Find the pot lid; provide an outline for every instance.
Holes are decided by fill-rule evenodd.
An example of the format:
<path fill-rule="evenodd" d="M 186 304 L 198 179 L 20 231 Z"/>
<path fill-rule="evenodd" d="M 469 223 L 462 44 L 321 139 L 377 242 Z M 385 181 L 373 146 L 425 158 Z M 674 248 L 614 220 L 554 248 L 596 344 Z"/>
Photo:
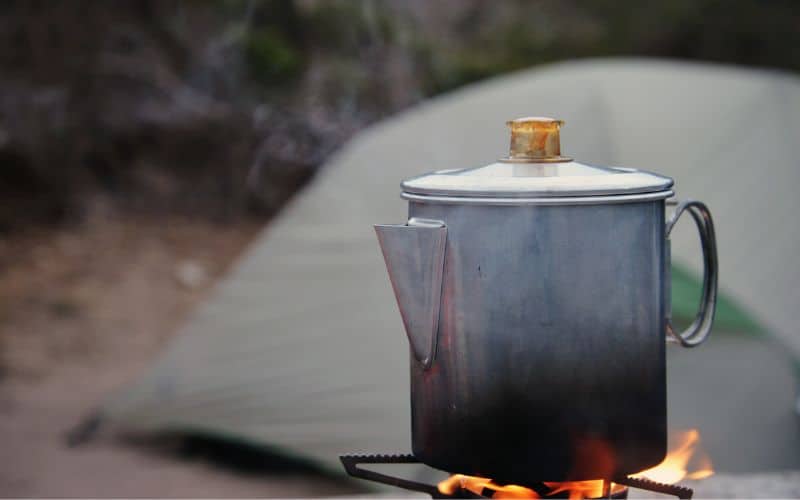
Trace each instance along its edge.
<path fill-rule="evenodd" d="M 402 183 L 403 192 L 412 194 L 463 197 L 519 197 L 532 198 L 625 195 L 640 193 L 668 192 L 673 183 L 671 178 L 646 171 L 630 168 L 599 166 L 582 164 L 560 154 L 560 129 L 562 121 L 544 117 L 525 117 L 508 122 L 511 132 L 510 156 L 489 165 L 473 168 L 437 171 L 409 179 Z"/>

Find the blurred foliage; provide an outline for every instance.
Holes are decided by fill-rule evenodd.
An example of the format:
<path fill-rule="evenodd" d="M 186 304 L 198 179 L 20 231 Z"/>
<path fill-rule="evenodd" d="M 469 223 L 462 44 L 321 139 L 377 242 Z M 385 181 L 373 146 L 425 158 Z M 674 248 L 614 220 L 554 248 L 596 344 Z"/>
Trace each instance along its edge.
<path fill-rule="evenodd" d="M 628 0 L 566 0 L 557 2 L 540 1 L 534 2 L 518 1 L 506 2 L 492 14 L 485 3 L 473 1 L 471 9 L 464 9 L 458 23 L 462 36 L 452 50 L 439 57 L 440 67 L 436 68 L 431 80 L 431 92 L 439 92 L 497 74 L 560 60 L 590 57 L 629 56 L 667 57 L 800 70 L 800 54 L 794 48 L 800 45 L 800 10 L 794 1 L 720 0 L 680 0 L 657 2 L 639 2 Z M 432 52 L 440 52 L 439 40 L 431 39 Z"/>
<path fill-rule="evenodd" d="M 245 11 L 248 15 L 246 31 L 242 38 L 242 47 L 246 60 L 249 75 L 257 84 L 267 86 L 279 84 L 299 75 L 305 61 L 306 49 L 303 43 L 302 30 L 303 22 L 293 1 L 284 0 L 258 3 L 250 2 L 240 2 L 240 13 Z"/>
<path fill-rule="evenodd" d="M 270 215 L 307 180 L 330 152 L 363 126 L 433 95 L 498 74 L 565 59 L 610 56 L 668 57 L 800 70 L 800 10 L 792 0 L 678 0 L 642 3 L 632 0 L 554 0 L 489 2 L 484 0 L 167 0 L 87 0 L 40 2 L 12 0 L 0 4 L 0 198 L 0 231 L 30 222 L 80 218 L 100 198 L 122 210 L 166 210 L 224 218 L 253 212 Z"/>
<path fill-rule="evenodd" d="M 267 85 L 286 80 L 298 74 L 302 63 L 302 53 L 286 41 L 284 37 L 278 32 L 269 28 L 264 28 L 248 34 L 245 43 L 245 52 L 249 69 L 252 77 L 259 83 Z"/>
<path fill-rule="evenodd" d="M 320 3 L 304 12 L 303 21 L 310 44 L 347 57 L 351 57 L 362 47 L 371 45 L 375 39 L 392 42 L 394 35 L 394 21 L 386 10 L 371 9 L 365 10 L 363 3 L 342 1 L 329 1 Z"/>

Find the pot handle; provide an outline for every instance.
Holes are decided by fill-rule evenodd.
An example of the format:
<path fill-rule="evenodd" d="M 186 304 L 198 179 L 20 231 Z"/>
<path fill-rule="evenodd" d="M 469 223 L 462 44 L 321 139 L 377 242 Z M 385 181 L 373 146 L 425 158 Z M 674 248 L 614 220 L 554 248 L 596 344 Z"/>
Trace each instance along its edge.
<path fill-rule="evenodd" d="M 667 223 L 666 228 L 667 247 L 669 248 L 669 235 L 680 217 L 684 212 L 688 212 L 692 217 L 699 232 L 704 264 L 703 287 L 698 312 L 692 324 L 684 331 L 679 333 L 675 331 L 671 321 L 671 310 L 666 322 L 666 330 L 669 336 L 667 341 L 679 343 L 683 347 L 695 347 L 703 343 L 708 337 L 712 330 L 716 306 L 718 282 L 718 260 L 714 227 L 712 216 L 706 205 L 701 202 L 693 200 L 687 200 L 678 204 L 674 213 Z"/>

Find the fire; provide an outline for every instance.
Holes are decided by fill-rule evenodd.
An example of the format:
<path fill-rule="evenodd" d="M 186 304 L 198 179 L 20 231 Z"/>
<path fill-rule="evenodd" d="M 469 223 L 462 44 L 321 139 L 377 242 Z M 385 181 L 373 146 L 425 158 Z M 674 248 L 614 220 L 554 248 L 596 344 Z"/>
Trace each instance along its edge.
<path fill-rule="evenodd" d="M 477 495 L 485 496 L 491 493 L 491 498 L 504 499 L 519 499 L 540 498 L 534 491 L 524 487 L 515 485 L 500 485 L 493 483 L 491 479 L 479 477 L 456 474 L 443 481 L 438 484 L 438 488 L 441 493 L 448 495 L 456 494 L 459 490 L 467 490 Z"/>
<path fill-rule="evenodd" d="M 604 493 L 603 489 L 604 485 L 604 481 L 600 480 L 590 480 L 588 481 L 556 482 L 547 482 L 543 483 L 550 489 L 549 495 L 553 495 L 564 492 L 569 492 L 569 500 L 579 500 L 587 498 L 600 498 L 608 495 Z M 613 483 L 610 483 L 610 493 L 612 494 L 620 492 L 624 490 L 624 486 Z"/>
<path fill-rule="evenodd" d="M 713 475 L 714 471 L 709 457 L 702 452 L 696 455 L 696 449 L 700 439 L 699 433 L 695 428 L 680 434 L 678 441 L 678 446 L 670 451 L 662 463 L 657 466 L 633 475 L 633 477 L 644 478 L 663 483 L 674 484 L 684 479 L 702 479 Z M 694 458 L 697 466 L 693 471 L 689 472 L 690 461 Z"/>
<path fill-rule="evenodd" d="M 682 433 L 678 436 L 676 448 L 670 450 L 662 463 L 655 467 L 643 471 L 631 477 L 644 478 L 663 483 L 674 484 L 684 479 L 702 479 L 713 475 L 713 469 L 709 457 L 703 453 L 696 454 L 700 436 L 696 428 Z M 477 495 L 486 496 L 496 499 L 520 499 L 524 498 L 537 499 L 543 497 L 532 489 L 515 485 L 499 485 L 486 478 L 456 474 L 438 484 L 438 488 L 441 493 L 447 495 L 457 494 L 459 489 L 469 491 Z M 546 482 L 542 484 L 548 488 L 547 497 L 568 491 L 570 500 L 577 500 L 602 497 L 609 492 L 604 492 L 604 480 L 590 480 L 588 481 L 556 482 Z M 625 487 L 611 482 L 609 486 L 611 494 L 621 492 Z M 694 462 L 698 465 L 690 472 L 690 462 Z"/>

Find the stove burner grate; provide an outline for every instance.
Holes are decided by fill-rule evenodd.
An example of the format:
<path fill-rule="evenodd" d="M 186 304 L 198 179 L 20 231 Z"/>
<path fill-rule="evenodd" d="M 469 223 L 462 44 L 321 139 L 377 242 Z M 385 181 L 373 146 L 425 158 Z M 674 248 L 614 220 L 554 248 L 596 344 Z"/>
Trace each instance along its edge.
<path fill-rule="evenodd" d="M 417 458 L 410 454 L 388 455 L 350 455 L 339 456 L 345 469 L 350 476 L 354 477 L 427 494 L 436 499 L 459 498 L 490 498 L 494 492 L 490 487 L 485 488 L 482 495 L 478 495 L 471 491 L 461 488 L 451 494 L 446 494 L 440 491 L 437 486 L 385 474 L 359 467 L 360 465 L 377 464 L 417 464 L 421 463 Z M 642 478 L 625 477 L 612 479 L 611 482 L 625 486 L 673 496 L 679 499 L 692 499 L 693 490 L 684 486 L 664 484 Z M 540 494 L 542 498 L 547 498 L 547 488 L 541 485 L 524 485 Z M 627 488 L 621 492 L 609 495 L 603 498 L 627 498 Z"/>

